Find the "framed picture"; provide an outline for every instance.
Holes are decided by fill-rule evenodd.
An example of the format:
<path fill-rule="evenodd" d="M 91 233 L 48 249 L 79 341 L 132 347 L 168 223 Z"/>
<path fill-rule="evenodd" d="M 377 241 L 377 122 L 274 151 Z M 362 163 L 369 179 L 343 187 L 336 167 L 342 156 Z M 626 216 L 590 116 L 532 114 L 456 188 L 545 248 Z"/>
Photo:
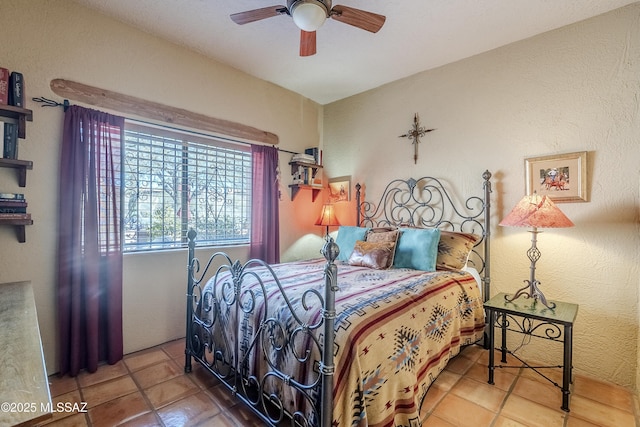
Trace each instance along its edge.
<path fill-rule="evenodd" d="M 535 192 L 541 195 L 546 195 L 556 202 L 577 202 L 588 201 L 587 194 L 587 151 L 539 157 L 525 158 L 526 192 L 529 195 Z"/>
<path fill-rule="evenodd" d="M 350 190 L 350 186 L 351 176 L 344 176 L 340 177 L 329 179 L 328 185 L 329 191 L 329 202 L 333 203 L 343 201 L 351 201 Z"/>

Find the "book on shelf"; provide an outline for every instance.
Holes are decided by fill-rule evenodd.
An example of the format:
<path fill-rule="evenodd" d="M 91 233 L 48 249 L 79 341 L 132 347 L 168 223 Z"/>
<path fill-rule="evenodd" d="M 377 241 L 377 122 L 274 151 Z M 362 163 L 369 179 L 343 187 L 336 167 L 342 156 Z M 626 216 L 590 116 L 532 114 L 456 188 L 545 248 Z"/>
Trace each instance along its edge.
<path fill-rule="evenodd" d="M 24 101 L 25 97 L 24 92 L 24 79 L 22 73 L 14 71 L 10 73 L 9 82 L 9 93 L 8 100 L 9 104 L 15 106 L 19 107 L 24 108 Z"/>
<path fill-rule="evenodd" d="M 8 219 L 15 220 L 30 220 L 31 218 L 31 214 L 29 213 L 0 213 L 0 221 L 1 219 L 8 220 Z"/>
<path fill-rule="evenodd" d="M 25 198 L 23 193 L 0 193 L 0 201 L 11 200 L 23 200 L 23 202 Z"/>
<path fill-rule="evenodd" d="M 18 155 L 18 125 L 14 123 L 4 122 L 4 129 L 3 138 L 4 144 L 3 151 L 3 157 L 9 159 L 17 159 Z"/>
<path fill-rule="evenodd" d="M 8 103 L 9 88 L 10 86 L 9 78 L 10 74 L 8 69 L 0 67 L 0 104 L 4 104 L 7 105 Z"/>
<path fill-rule="evenodd" d="M 27 213 L 27 208 L 25 207 L 10 207 L 0 206 L 0 214 L 19 213 L 23 213 L 21 214 Z"/>
<path fill-rule="evenodd" d="M 0 198 L 0 207 L 27 207 L 27 201 L 23 199 L 8 199 Z"/>
<path fill-rule="evenodd" d="M 318 165 L 322 165 L 322 151 L 317 147 L 313 147 L 305 149 L 305 154 L 313 157 L 314 161 L 314 163 Z"/>

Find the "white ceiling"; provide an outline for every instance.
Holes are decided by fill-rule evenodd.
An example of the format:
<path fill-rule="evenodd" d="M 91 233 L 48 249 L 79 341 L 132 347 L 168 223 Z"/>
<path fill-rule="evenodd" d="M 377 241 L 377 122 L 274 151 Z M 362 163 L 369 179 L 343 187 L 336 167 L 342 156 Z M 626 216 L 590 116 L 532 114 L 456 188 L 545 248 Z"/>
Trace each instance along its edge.
<path fill-rule="evenodd" d="M 263 7 L 286 4 L 284 0 L 74 0 L 80 4 L 95 9 L 138 28 L 194 50 L 257 77 L 291 90 L 322 104 L 326 104 L 419 72 L 452 62 L 633 3 L 638 0 L 334 0 L 333 5 L 345 5 L 385 15 L 387 19 L 381 30 L 375 34 L 329 19 L 317 32 L 317 55 L 299 58 L 299 31 L 289 16 L 282 15 L 240 26 L 231 21 L 230 14 Z"/>

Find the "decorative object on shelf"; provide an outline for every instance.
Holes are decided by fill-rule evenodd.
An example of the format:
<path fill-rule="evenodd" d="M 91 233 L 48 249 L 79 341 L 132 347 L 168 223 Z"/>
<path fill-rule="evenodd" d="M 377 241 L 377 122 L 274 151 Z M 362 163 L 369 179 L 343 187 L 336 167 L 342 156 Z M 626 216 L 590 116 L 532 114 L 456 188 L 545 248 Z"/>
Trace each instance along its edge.
<path fill-rule="evenodd" d="M 412 143 L 414 146 L 414 164 L 417 164 L 418 152 L 418 145 L 420 141 L 419 138 L 423 136 L 427 133 L 436 130 L 434 129 L 427 129 L 424 127 L 419 125 L 419 118 L 418 113 L 415 113 L 413 127 L 404 134 L 398 137 L 405 137 L 413 140 Z"/>
<path fill-rule="evenodd" d="M 529 298 L 534 298 L 535 302 L 539 300 L 547 307 L 551 309 L 555 308 L 556 304 L 552 302 L 548 302 L 538 286 L 540 283 L 535 277 L 536 262 L 541 257 L 541 253 L 537 247 L 537 240 L 538 228 L 555 228 L 572 227 L 574 224 L 552 201 L 547 195 L 542 196 L 534 193 L 531 195 L 526 195 L 499 224 L 501 226 L 524 227 L 531 227 L 531 246 L 527 252 L 527 255 L 530 261 L 530 279 L 523 281 L 528 284 L 520 289 L 512 296 L 505 296 L 505 299 L 510 302 L 522 296 Z"/>
<path fill-rule="evenodd" d="M 588 201 L 587 192 L 587 151 L 573 153 L 525 158 L 526 194 L 531 194 L 535 192 L 541 195 L 545 195 L 557 202 L 573 202 Z"/>
<path fill-rule="evenodd" d="M 329 179 L 328 187 L 329 189 L 329 198 L 330 202 L 334 203 L 344 201 L 350 201 L 350 186 L 351 176 L 343 176 L 340 177 Z"/>
<path fill-rule="evenodd" d="M 326 231 L 325 238 L 328 242 L 329 238 L 329 226 L 339 226 L 341 225 L 337 218 L 335 214 L 335 209 L 334 204 L 328 203 L 323 205 L 322 210 L 315 224 L 315 225 L 326 226 Z"/>

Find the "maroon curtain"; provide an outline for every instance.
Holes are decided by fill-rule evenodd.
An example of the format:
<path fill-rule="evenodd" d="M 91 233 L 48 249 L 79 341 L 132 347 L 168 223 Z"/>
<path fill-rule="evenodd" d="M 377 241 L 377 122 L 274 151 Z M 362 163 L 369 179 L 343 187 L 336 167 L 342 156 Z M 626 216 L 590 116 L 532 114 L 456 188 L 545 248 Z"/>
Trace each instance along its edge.
<path fill-rule="evenodd" d="M 123 357 L 122 320 L 122 253 L 120 216 L 121 148 L 124 137 L 124 118 L 72 105 L 65 114 L 60 166 L 58 224 L 58 266 L 57 297 L 59 353 L 59 373 L 76 376 L 82 368 L 95 373 L 99 362 L 115 363 Z"/>
<path fill-rule="evenodd" d="M 258 258 L 270 263 L 280 263 L 279 228 L 279 204 L 277 175 L 278 163 L 278 151 L 275 147 L 252 145 L 252 152 L 253 163 L 252 172 L 252 193 L 250 258 Z"/>

